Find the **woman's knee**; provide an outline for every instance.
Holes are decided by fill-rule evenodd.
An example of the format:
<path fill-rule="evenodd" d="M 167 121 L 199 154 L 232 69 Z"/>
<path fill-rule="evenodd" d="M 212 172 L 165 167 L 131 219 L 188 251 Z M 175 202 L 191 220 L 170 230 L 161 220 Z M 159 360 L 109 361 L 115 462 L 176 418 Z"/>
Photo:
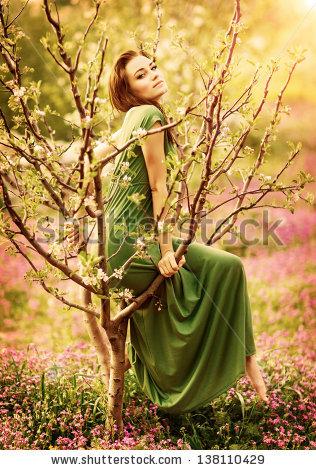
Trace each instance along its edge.
<path fill-rule="evenodd" d="M 224 251 L 223 250 L 219 258 L 218 263 L 224 268 L 225 268 L 230 271 L 232 270 L 237 273 L 245 271 L 244 270 L 244 268 L 243 263 L 240 257 L 232 253 Z"/>

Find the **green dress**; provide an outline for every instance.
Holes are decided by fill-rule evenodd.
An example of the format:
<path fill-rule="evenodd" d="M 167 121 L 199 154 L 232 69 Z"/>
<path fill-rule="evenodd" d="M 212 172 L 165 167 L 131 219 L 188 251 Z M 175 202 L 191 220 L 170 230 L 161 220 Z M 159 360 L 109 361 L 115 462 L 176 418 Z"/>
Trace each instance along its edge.
<path fill-rule="evenodd" d="M 130 341 L 127 345 L 129 359 L 140 386 L 149 399 L 171 415 L 188 412 L 207 404 L 234 385 L 237 379 L 245 374 L 245 356 L 256 352 L 253 334 L 251 313 L 245 272 L 241 259 L 236 255 L 193 241 L 185 255 L 186 263 L 171 278 L 165 278 L 156 293 L 157 297 L 152 297 L 135 312 L 130 320 Z M 153 219 L 152 198 L 145 161 L 139 143 L 132 152 L 124 151 L 116 157 L 114 172 L 109 191 L 110 200 L 105 209 L 107 217 L 108 238 L 106 250 L 109 261 L 109 272 L 113 273 L 136 251 L 135 242 L 148 228 Z M 142 293 L 160 272 L 157 264 L 161 257 L 159 242 L 151 242 L 148 248 L 149 258 L 136 257 L 123 276 L 117 270 L 116 287 L 131 289 L 134 296 Z M 149 130 L 156 121 L 166 122 L 160 110 L 155 105 L 139 105 L 128 110 L 122 126 L 118 144 L 123 144 L 140 128 Z M 174 149 L 165 133 L 164 142 L 166 158 Z M 177 249 L 182 239 L 173 236 L 173 249 Z"/>

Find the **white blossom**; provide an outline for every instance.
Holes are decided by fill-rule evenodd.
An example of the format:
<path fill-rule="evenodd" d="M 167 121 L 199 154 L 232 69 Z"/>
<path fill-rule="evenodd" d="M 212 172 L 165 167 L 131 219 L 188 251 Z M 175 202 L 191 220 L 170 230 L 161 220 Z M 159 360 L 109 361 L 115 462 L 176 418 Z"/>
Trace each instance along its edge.
<path fill-rule="evenodd" d="M 230 128 L 227 126 L 225 126 L 221 128 L 221 133 L 224 137 L 225 136 L 230 132 Z"/>
<path fill-rule="evenodd" d="M 178 107 L 176 111 L 178 115 L 179 114 L 180 116 L 184 116 L 186 111 L 185 107 Z"/>
<path fill-rule="evenodd" d="M 60 244 L 61 243 L 55 242 L 52 243 L 51 248 L 51 255 L 57 257 L 63 256 L 63 250 Z"/>
<path fill-rule="evenodd" d="M 147 134 L 147 130 L 142 128 L 140 128 L 132 132 L 132 136 L 135 137 L 139 137 L 137 138 L 145 136 Z"/>
<path fill-rule="evenodd" d="M 107 281 L 109 277 L 108 276 L 102 269 L 98 268 L 97 271 L 96 277 L 98 280 L 102 280 Z"/>
<path fill-rule="evenodd" d="M 131 177 L 127 175 L 124 175 L 122 179 L 124 179 L 122 180 L 126 182 L 131 181 Z"/>
<path fill-rule="evenodd" d="M 44 151 L 44 148 L 40 145 L 36 144 L 34 147 L 35 154 L 36 153 L 40 153 Z"/>
<path fill-rule="evenodd" d="M 98 104 L 103 104 L 107 102 L 108 100 L 104 98 L 96 97 L 95 99 L 95 103 Z"/>
<path fill-rule="evenodd" d="M 82 280 L 85 285 L 89 285 L 91 280 L 89 276 L 85 276 L 81 278 L 83 279 Z"/>
<path fill-rule="evenodd" d="M 244 148 L 244 152 L 248 154 L 252 154 L 254 153 L 254 149 L 252 147 L 246 146 Z"/>
<path fill-rule="evenodd" d="M 164 226 L 164 222 L 162 221 L 158 221 L 157 226 L 158 226 L 158 230 L 162 230 Z"/>
<path fill-rule="evenodd" d="M 291 110 L 291 107 L 287 105 L 286 104 L 283 108 L 283 112 L 287 114 L 289 114 Z"/>
<path fill-rule="evenodd" d="M 86 128 L 90 128 L 91 126 L 92 120 L 91 116 L 86 116 L 86 117 L 82 119 L 82 127 Z"/>
<path fill-rule="evenodd" d="M 37 109 L 34 111 L 36 115 L 40 117 L 44 117 L 46 115 L 45 111 L 39 110 L 41 109 Z"/>
<path fill-rule="evenodd" d="M 125 300 L 129 300 L 133 298 L 133 294 L 132 294 L 131 290 L 130 290 L 127 288 L 125 288 L 124 291 L 123 291 L 118 294 L 120 298 L 124 298 Z"/>
<path fill-rule="evenodd" d="M 137 248 L 141 249 L 141 250 L 145 248 L 146 244 L 144 242 L 141 238 L 137 238 L 136 243 Z"/>
<path fill-rule="evenodd" d="M 114 269 L 113 276 L 119 279 L 122 279 L 123 275 L 123 268 L 117 268 L 119 269 Z"/>
<path fill-rule="evenodd" d="M 163 305 L 160 299 L 158 298 L 155 303 L 155 307 L 156 306 L 158 311 L 162 310 Z"/>
<path fill-rule="evenodd" d="M 23 97 L 26 91 L 26 88 L 24 87 L 19 87 L 21 88 L 16 87 L 13 91 L 14 96 L 19 97 Z"/>
<path fill-rule="evenodd" d="M 126 172 L 128 170 L 129 166 L 129 162 L 125 161 L 123 163 L 122 161 L 121 169 L 122 173 Z"/>

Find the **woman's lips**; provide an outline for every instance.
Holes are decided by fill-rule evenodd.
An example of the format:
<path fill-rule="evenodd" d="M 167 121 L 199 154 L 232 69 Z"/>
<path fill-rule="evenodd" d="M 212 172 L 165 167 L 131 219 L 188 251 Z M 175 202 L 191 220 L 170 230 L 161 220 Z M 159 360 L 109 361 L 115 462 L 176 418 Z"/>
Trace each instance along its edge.
<path fill-rule="evenodd" d="M 163 83 L 163 81 L 161 81 L 157 83 L 154 87 L 156 87 Z"/>

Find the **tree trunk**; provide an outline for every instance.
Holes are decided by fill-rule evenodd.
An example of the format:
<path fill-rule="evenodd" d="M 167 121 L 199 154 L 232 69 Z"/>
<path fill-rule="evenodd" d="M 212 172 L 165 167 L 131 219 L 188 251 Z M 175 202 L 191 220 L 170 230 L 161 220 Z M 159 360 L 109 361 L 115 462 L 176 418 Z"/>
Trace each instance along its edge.
<path fill-rule="evenodd" d="M 88 331 L 90 338 L 96 350 L 98 361 L 101 367 L 102 378 L 104 379 L 104 384 L 107 391 L 109 386 L 110 370 L 110 352 L 111 346 L 108 339 L 106 332 L 100 327 L 98 320 L 94 315 L 86 312 L 85 314 Z M 91 302 L 91 293 L 85 289 L 83 293 L 83 299 L 86 307 Z"/>
<path fill-rule="evenodd" d="M 108 394 L 108 403 L 107 426 L 113 438 L 117 434 L 119 436 L 123 434 L 123 423 L 122 414 L 124 390 L 124 375 L 126 368 L 125 351 L 125 347 L 128 319 L 124 319 L 119 326 L 109 332 L 109 340 L 111 345 L 110 358 L 110 376 Z"/>

